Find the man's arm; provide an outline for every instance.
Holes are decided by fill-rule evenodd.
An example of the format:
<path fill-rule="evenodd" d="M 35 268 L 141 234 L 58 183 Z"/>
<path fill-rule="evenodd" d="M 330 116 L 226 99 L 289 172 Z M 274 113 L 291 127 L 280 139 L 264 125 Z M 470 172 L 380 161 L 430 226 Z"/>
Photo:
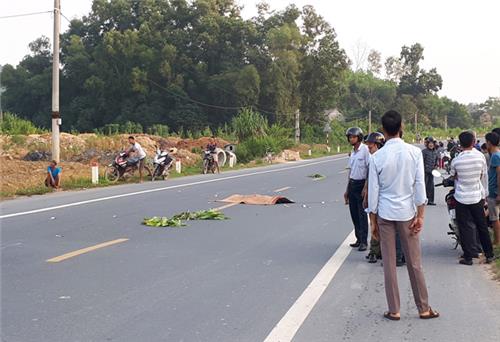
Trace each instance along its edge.
<path fill-rule="evenodd" d="M 497 185 L 497 194 L 496 199 L 497 203 L 500 202 L 500 166 L 498 166 L 496 167 Z"/>
<path fill-rule="evenodd" d="M 484 198 L 485 200 L 488 196 L 489 191 L 488 186 L 488 171 L 485 157 L 481 153 L 483 163 L 482 170 L 481 178 L 481 182 L 483 187 L 484 193 Z"/>
<path fill-rule="evenodd" d="M 378 210 L 379 190 L 379 182 L 377 168 L 375 163 L 372 158 L 372 163 L 371 161 L 369 171 L 368 200 L 368 208 L 370 213 L 377 214 Z"/>
<path fill-rule="evenodd" d="M 427 198 L 425 187 L 425 183 L 424 166 L 422 155 L 417 155 L 416 163 L 415 168 L 416 168 L 415 179 L 415 193 L 414 197 L 415 205 L 418 207 L 426 204 Z"/>
<path fill-rule="evenodd" d="M 345 191 L 344 196 L 345 204 L 349 204 L 349 200 L 348 196 L 350 189 L 350 178 L 351 168 L 349 168 L 347 174 L 347 180 L 346 193 Z"/>
<path fill-rule="evenodd" d="M 412 224 L 410 225 L 410 229 L 412 234 L 417 234 L 422 230 L 423 226 L 424 219 L 425 205 L 421 205 L 417 207 L 417 212 L 416 216 L 413 220 Z"/>

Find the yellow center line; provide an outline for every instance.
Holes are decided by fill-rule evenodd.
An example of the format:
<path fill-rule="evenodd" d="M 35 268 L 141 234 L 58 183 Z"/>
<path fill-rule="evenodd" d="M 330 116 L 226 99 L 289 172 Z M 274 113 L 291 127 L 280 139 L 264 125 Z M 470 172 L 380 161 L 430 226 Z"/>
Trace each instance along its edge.
<path fill-rule="evenodd" d="M 231 203 L 224 205 L 220 207 L 212 209 L 215 210 L 220 211 L 227 208 L 238 205 L 239 204 L 241 203 Z"/>
<path fill-rule="evenodd" d="M 281 192 L 285 191 L 289 189 L 291 189 L 291 188 L 289 185 L 288 187 L 284 187 L 279 189 L 274 190 L 274 192 Z"/>
<path fill-rule="evenodd" d="M 113 240 L 102 243 L 92 246 L 81 249 L 64 254 L 50 259 L 46 260 L 46 262 L 54 263 L 58 262 L 63 261 L 70 258 L 86 253 L 102 248 L 116 244 L 124 242 L 130 240 L 127 238 L 121 238 L 119 239 Z"/>

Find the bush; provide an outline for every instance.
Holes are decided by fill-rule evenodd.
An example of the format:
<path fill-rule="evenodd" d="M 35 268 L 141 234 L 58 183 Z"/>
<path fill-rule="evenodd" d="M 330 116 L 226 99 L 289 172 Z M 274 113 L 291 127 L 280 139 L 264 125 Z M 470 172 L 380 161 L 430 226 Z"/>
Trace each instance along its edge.
<path fill-rule="evenodd" d="M 0 133 L 4 134 L 13 135 L 23 135 L 44 133 L 45 131 L 37 127 L 29 120 L 23 119 L 12 113 L 7 112 L 4 113 L 2 122 L 0 124 Z"/>
<path fill-rule="evenodd" d="M 240 142 L 242 142 L 249 138 L 254 137 L 265 136 L 268 125 L 267 119 L 260 114 L 248 108 L 243 108 L 232 120 L 232 126 L 234 133 L 238 138 Z"/>
<path fill-rule="evenodd" d="M 246 140 L 238 145 L 236 154 L 239 161 L 245 163 L 263 158 L 268 150 L 272 151 L 275 155 L 286 149 L 294 145 L 291 139 L 285 139 L 268 135 L 266 136 L 250 138 Z"/>
<path fill-rule="evenodd" d="M 25 145 L 26 143 L 27 137 L 23 135 L 13 135 L 11 138 L 12 143 L 16 145 Z"/>
<path fill-rule="evenodd" d="M 169 127 L 166 125 L 159 124 L 155 124 L 153 125 L 147 129 L 148 134 L 153 135 L 161 136 L 164 137 L 168 136 L 169 132 Z"/>

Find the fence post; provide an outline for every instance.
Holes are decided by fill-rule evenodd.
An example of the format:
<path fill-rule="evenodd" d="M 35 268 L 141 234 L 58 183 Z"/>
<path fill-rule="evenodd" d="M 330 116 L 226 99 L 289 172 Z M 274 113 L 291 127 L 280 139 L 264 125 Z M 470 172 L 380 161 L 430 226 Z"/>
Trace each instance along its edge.
<path fill-rule="evenodd" d="M 176 172 L 180 174 L 182 171 L 182 165 L 181 160 L 177 160 L 175 163 Z"/>
<path fill-rule="evenodd" d="M 91 165 L 91 170 L 92 184 L 98 184 L 99 182 L 99 175 L 98 166 L 97 162 L 92 162 Z"/>

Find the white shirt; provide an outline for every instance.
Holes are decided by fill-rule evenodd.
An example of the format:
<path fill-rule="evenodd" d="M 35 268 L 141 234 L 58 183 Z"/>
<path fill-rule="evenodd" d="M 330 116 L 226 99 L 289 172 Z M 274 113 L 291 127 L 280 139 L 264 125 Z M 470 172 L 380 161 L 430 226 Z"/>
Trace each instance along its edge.
<path fill-rule="evenodd" d="M 136 152 L 138 157 L 141 159 L 145 158 L 146 156 L 146 154 L 141 145 L 137 142 L 135 142 L 132 147 L 132 151 Z"/>
<path fill-rule="evenodd" d="M 486 159 L 482 153 L 473 148 L 472 150 L 465 150 L 452 160 L 450 172 L 450 176 L 455 176 L 455 192 L 454 196 L 457 201 L 463 204 L 476 204 L 482 199 L 486 198 L 488 194 L 487 176 L 488 172 L 487 168 Z"/>
<path fill-rule="evenodd" d="M 355 180 L 363 180 L 367 179 L 368 175 L 368 168 L 370 157 L 369 148 L 364 144 L 360 144 L 358 150 L 352 150 L 349 160 L 350 175 L 349 178 Z"/>
<path fill-rule="evenodd" d="M 384 147 L 372 155 L 369 174 L 368 197 L 368 205 L 371 212 L 386 220 L 393 221 L 408 221 L 414 218 L 416 213 L 416 207 L 425 204 L 427 200 L 426 196 L 423 157 L 420 149 L 416 147 L 406 143 L 401 138 L 394 138 L 389 140 L 385 143 Z"/>

